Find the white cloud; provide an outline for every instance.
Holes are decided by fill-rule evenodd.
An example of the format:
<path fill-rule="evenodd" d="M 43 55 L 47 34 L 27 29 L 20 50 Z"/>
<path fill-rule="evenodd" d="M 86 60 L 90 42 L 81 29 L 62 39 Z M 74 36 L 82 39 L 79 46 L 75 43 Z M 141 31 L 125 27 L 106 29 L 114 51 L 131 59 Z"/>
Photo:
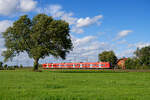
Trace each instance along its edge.
<path fill-rule="evenodd" d="M 79 18 L 77 21 L 76 27 L 85 27 L 95 23 L 99 24 L 98 20 L 99 21 L 103 16 L 101 15 L 97 15 L 99 16 L 96 16 L 92 18 L 88 17 L 84 18 Z"/>
<path fill-rule="evenodd" d="M 60 5 L 50 5 L 45 8 L 39 8 L 36 10 L 40 13 L 44 13 L 49 14 L 55 18 L 59 18 L 66 21 L 67 22 L 71 25 L 76 23 L 77 18 L 73 17 L 73 13 L 72 12 L 68 13 L 63 10 L 62 11 L 62 6 Z"/>
<path fill-rule="evenodd" d="M 80 28 L 74 27 L 72 27 L 71 32 L 78 33 L 79 34 L 84 33 L 84 30 Z"/>
<path fill-rule="evenodd" d="M 119 53 L 116 53 L 116 55 L 118 58 L 127 57 L 133 57 L 133 52 L 134 54 L 135 49 L 131 48 L 127 48 L 129 49 L 126 49 L 123 51 Z"/>
<path fill-rule="evenodd" d="M 77 45 L 81 44 L 79 45 L 84 45 L 92 41 L 93 39 L 94 41 L 96 37 L 92 36 L 87 36 L 85 37 L 76 39 L 76 40 L 73 42 Z"/>
<path fill-rule="evenodd" d="M 131 30 L 124 30 L 120 32 L 119 33 L 118 35 L 119 37 L 120 38 L 127 36 L 130 32 L 134 32 Z"/>
<path fill-rule="evenodd" d="M 78 33 L 82 33 L 85 31 L 81 28 L 94 24 L 100 25 L 98 24 L 100 24 L 99 20 L 104 16 L 100 15 L 96 16 L 92 18 L 88 17 L 84 18 L 78 18 L 73 16 L 75 15 L 71 12 L 68 12 L 64 11 L 61 5 L 57 5 L 57 4 L 55 5 L 50 5 L 45 8 L 39 8 L 36 10 L 40 13 L 45 13 L 54 17 L 55 18 L 59 18 L 66 21 L 67 22 L 71 25 L 71 32 Z"/>
<path fill-rule="evenodd" d="M 119 44 L 124 44 L 128 42 L 124 39 L 117 42 Z"/>
<path fill-rule="evenodd" d="M 2 54 L 2 52 L 6 50 L 6 47 L 4 45 L 4 38 L 2 38 L 2 34 L 1 33 L 5 31 L 6 31 L 7 28 L 12 25 L 13 21 L 7 20 L 2 20 L 4 21 L 0 21 L 0 54 Z M 0 59 L 2 62 L 3 57 L 1 55 Z"/>
<path fill-rule="evenodd" d="M 69 54 L 68 53 L 67 59 L 71 60 L 72 61 L 79 62 L 83 62 L 87 61 L 94 62 L 98 61 L 98 54 L 101 52 L 105 50 L 111 50 L 111 48 L 113 48 L 109 43 L 105 42 L 99 42 L 97 37 L 95 36 L 87 36 L 80 38 L 79 38 L 72 36 L 73 45 L 74 45 L 73 51 Z"/>
<path fill-rule="evenodd" d="M 139 42 L 132 44 L 128 44 L 128 48 L 142 48 L 148 46 L 150 46 L 150 42 Z"/>
<path fill-rule="evenodd" d="M 37 2 L 33 0 L 0 0 L 0 15 L 8 15 L 13 14 L 19 12 L 28 12 L 32 10 L 36 7 Z"/>
<path fill-rule="evenodd" d="M 49 13 L 54 17 L 59 17 L 64 16 L 62 15 L 66 12 L 62 11 L 61 12 L 62 6 L 58 5 L 51 5 L 47 8 L 45 8 L 46 12 Z"/>
<path fill-rule="evenodd" d="M 36 6 L 37 2 L 32 0 L 21 0 L 20 3 L 20 8 L 22 12 L 28 12 L 34 9 L 35 7 L 36 9 Z"/>
<path fill-rule="evenodd" d="M 136 43 L 135 46 L 138 48 L 142 48 L 148 46 L 150 46 L 150 42 L 145 43 L 143 42 L 138 42 L 140 43 Z"/>
<path fill-rule="evenodd" d="M 147 46 L 150 46 L 150 42 L 136 42 L 138 43 L 128 44 L 129 45 L 125 48 L 127 49 L 125 49 L 118 54 L 116 55 L 119 57 L 133 57 L 134 56 L 134 52 L 135 52 L 137 48 L 141 48 L 140 49 Z"/>
<path fill-rule="evenodd" d="M 115 39 L 116 40 L 117 40 L 126 36 L 130 33 L 134 31 L 130 30 L 123 30 L 121 31 L 120 31 Z"/>
<path fill-rule="evenodd" d="M 0 33 L 5 31 L 8 27 L 12 25 L 13 22 L 9 20 L 2 20 L 4 21 L 0 21 Z"/>

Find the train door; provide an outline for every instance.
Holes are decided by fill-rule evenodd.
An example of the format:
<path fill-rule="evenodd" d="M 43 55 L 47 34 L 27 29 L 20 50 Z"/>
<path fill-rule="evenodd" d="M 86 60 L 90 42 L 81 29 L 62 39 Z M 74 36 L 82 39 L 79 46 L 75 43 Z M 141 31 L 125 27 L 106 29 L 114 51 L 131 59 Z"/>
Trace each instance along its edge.
<path fill-rule="evenodd" d="M 99 68 L 101 68 L 101 63 L 99 63 Z"/>
<path fill-rule="evenodd" d="M 75 68 L 75 64 L 73 64 L 73 68 Z"/>
<path fill-rule="evenodd" d="M 76 63 L 75 66 L 75 68 L 80 68 L 80 64 L 78 63 Z"/>
<path fill-rule="evenodd" d="M 90 64 L 90 68 L 93 68 L 93 66 L 94 65 Z"/>
<path fill-rule="evenodd" d="M 82 68 L 82 64 L 80 64 L 80 68 Z"/>
<path fill-rule="evenodd" d="M 53 64 L 51 64 L 51 68 L 53 68 Z"/>
<path fill-rule="evenodd" d="M 46 67 L 47 68 L 49 68 L 49 64 L 47 62 Z"/>

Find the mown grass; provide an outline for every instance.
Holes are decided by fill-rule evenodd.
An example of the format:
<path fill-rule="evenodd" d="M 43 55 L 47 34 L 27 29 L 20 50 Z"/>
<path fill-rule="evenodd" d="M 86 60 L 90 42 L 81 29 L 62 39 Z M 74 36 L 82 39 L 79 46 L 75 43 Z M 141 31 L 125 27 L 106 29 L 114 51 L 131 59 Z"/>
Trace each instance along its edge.
<path fill-rule="evenodd" d="M 102 71 L 95 70 L 97 71 L 93 72 L 90 70 L 57 70 L 55 71 L 45 70 L 41 72 L 32 72 L 32 70 L 26 70 L 28 69 L 24 70 L 20 70 L 4 71 L 0 71 L 0 100 L 149 100 L 150 98 L 150 73 L 148 72 L 126 72 L 118 71 L 120 72 L 112 71 L 106 71 L 100 70 Z"/>

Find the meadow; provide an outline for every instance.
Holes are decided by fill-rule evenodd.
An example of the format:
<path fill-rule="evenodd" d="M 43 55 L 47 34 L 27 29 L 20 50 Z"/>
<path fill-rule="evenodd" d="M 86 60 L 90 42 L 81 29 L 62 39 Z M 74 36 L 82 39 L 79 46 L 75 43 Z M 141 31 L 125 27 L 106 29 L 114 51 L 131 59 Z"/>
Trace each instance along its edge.
<path fill-rule="evenodd" d="M 94 70 L 88 71 L 90 70 L 62 70 L 52 70 L 54 71 L 48 70 L 44 70 L 41 72 L 33 72 L 32 70 L 28 69 L 25 69 L 21 70 L 12 70 L 0 71 L 0 100 L 149 100 L 150 98 L 150 72 L 143 72 L 121 71 L 112 71 Z"/>

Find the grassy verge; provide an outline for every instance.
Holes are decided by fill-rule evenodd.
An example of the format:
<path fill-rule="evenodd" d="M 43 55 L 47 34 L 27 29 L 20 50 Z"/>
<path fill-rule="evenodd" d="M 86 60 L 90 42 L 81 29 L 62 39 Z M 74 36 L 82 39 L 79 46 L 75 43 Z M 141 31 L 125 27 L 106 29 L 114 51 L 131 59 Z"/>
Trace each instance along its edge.
<path fill-rule="evenodd" d="M 110 70 L 57 70 L 53 71 L 49 70 L 43 70 L 43 72 L 33 72 L 29 69 L 24 70 L 0 71 L 0 100 L 149 100 L 150 98 L 150 86 L 149 88 L 150 80 L 150 73 L 148 72 L 128 72 L 130 71 L 125 72 L 117 71 L 117 72 Z"/>

